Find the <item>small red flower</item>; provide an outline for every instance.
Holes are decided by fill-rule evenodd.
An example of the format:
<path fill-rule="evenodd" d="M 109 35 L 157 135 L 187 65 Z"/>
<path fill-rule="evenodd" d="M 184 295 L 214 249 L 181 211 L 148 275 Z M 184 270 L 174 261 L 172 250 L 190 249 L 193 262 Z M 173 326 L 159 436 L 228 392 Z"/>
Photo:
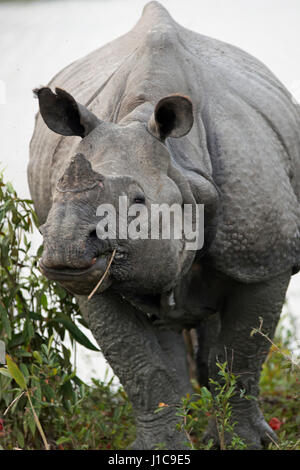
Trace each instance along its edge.
<path fill-rule="evenodd" d="M 269 424 L 272 429 L 276 431 L 277 430 L 279 430 L 282 424 L 282 423 L 278 418 L 274 417 L 270 419 Z"/>
<path fill-rule="evenodd" d="M 4 436 L 4 420 L 2 419 L 0 419 L 0 437 Z"/>

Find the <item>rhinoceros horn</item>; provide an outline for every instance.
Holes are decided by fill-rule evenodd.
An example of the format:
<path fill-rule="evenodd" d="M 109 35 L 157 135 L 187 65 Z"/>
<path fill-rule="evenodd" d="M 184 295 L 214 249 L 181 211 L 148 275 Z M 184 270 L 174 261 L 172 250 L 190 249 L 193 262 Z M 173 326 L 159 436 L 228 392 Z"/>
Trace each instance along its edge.
<path fill-rule="evenodd" d="M 104 178 L 103 176 L 93 170 L 90 163 L 82 153 L 77 153 L 71 160 L 69 165 L 66 169 L 63 175 L 59 180 L 57 184 L 57 190 L 60 192 L 79 192 L 86 191 L 92 189 L 97 186 L 104 187 L 102 182 Z"/>

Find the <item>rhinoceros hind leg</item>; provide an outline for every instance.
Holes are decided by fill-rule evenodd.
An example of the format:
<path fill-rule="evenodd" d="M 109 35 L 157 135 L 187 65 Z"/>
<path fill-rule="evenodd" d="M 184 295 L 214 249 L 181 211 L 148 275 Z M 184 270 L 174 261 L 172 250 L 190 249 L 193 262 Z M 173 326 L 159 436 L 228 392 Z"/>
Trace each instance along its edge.
<path fill-rule="evenodd" d="M 218 337 L 220 329 L 220 317 L 218 313 L 217 313 L 199 322 L 196 329 L 197 333 L 197 346 L 196 355 L 197 377 L 198 382 L 200 386 L 209 387 L 209 369 L 208 362 L 210 349 L 215 343 Z"/>
<path fill-rule="evenodd" d="M 257 399 L 259 394 L 259 380 L 262 366 L 270 347 L 270 343 L 266 337 L 259 333 L 251 334 L 252 330 L 261 327 L 261 331 L 271 339 L 273 338 L 285 298 L 286 292 L 290 278 L 292 272 L 288 272 L 270 280 L 258 283 L 246 284 L 235 281 L 230 282 L 226 300 L 221 315 L 221 330 L 217 340 L 212 346 L 209 353 L 209 376 L 218 381 L 222 381 L 216 362 L 227 363 L 227 368 L 237 377 L 236 392 L 230 401 L 232 409 L 232 423 L 236 422 L 234 431 L 246 444 L 248 448 L 254 449 L 262 448 L 268 441 L 276 439 L 276 435 L 265 421 L 262 413 L 259 408 Z M 217 431 L 216 423 L 212 422 L 208 427 L 204 440 L 213 439 L 214 444 L 220 447 L 220 425 Z M 230 444 L 232 436 L 224 434 L 224 443 Z M 240 390 L 243 390 L 243 396 L 240 395 Z"/>

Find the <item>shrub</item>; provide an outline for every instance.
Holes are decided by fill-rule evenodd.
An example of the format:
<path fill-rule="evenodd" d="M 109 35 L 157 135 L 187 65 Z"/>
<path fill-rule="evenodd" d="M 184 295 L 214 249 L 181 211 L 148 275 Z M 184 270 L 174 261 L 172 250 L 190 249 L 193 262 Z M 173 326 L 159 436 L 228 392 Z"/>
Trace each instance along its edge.
<path fill-rule="evenodd" d="M 50 443 L 51 447 L 65 444 L 68 448 L 85 446 L 90 449 L 91 443 L 100 446 L 101 438 L 108 445 L 107 438 L 116 432 L 116 416 L 131 408 L 121 391 L 114 391 L 107 385 L 95 381 L 93 387 L 88 387 L 77 377 L 70 359 L 71 351 L 62 344 L 67 332 L 70 336 L 72 343 L 77 342 L 92 350 L 97 350 L 76 324 L 85 325 L 73 297 L 57 284 L 49 281 L 39 273 L 38 261 L 42 251 L 41 246 L 35 256 L 31 252 L 30 234 L 37 222 L 31 201 L 19 198 L 10 183 L 4 183 L 2 174 L 0 180 L 0 321 L 0 338 L 5 344 L 8 368 L 0 368 L 0 433 L 2 446 L 9 448 L 16 446 L 37 449 L 45 447 Z M 82 417 L 76 418 L 79 408 L 84 401 L 84 409 L 95 400 L 98 394 L 98 404 L 91 408 L 91 416 L 87 413 L 88 422 L 79 429 L 79 424 Z M 96 426 L 98 438 L 92 437 L 92 431 Z M 116 439 L 119 445 L 124 432 Z M 99 414 L 96 420 L 94 409 L 98 409 Z M 112 430 L 108 431 L 108 422 L 112 423 Z M 108 414 L 101 408 L 107 406 Z M 46 437 L 41 436 L 44 428 Z M 99 429 L 105 430 L 105 437 Z M 87 436 L 91 436 L 88 444 Z"/>

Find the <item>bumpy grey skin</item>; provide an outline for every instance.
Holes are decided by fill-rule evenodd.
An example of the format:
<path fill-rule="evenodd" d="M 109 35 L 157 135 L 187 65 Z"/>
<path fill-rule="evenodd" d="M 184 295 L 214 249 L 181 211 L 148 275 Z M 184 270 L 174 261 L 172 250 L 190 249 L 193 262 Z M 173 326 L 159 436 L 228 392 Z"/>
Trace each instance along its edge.
<path fill-rule="evenodd" d="M 138 432 L 134 448 L 151 449 L 161 442 L 169 449 L 185 448 L 185 434 L 175 430 L 177 418 L 173 407 L 166 407 L 161 413 L 153 414 L 159 402 L 175 405 L 189 388 L 182 339 L 179 333 L 183 328 L 198 327 L 199 341 L 198 361 L 200 382 L 207 385 L 208 377 L 217 378 L 215 362 L 227 360 L 233 372 L 240 375 L 239 386 L 248 394 L 258 397 L 258 384 L 261 367 L 269 348 L 268 342 L 260 335 L 250 336 L 251 329 L 259 326 L 259 318 L 263 317 L 263 332 L 272 337 L 281 311 L 290 276 L 298 271 L 300 263 L 299 227 L 300 223 L 300 114 L 289 93 L 264 65 L 251 56 L 232 46 L 187 30 L 176 23 L 159 3 L 151 2 L 145 7 L 141 19 L 130 32 L 65 68 L 50 82 L 49 87 L 59 87 L 54 95 L 48 87 L 36 90 L 40 107 L 31 144 L 31 155 L 28 170 L 29 185 L 44 237 L 44 252 L 40 267 L 46 276 L 59 282 L 77 296 L 82 311 L 105 356 L 124 386 L 135 409 Z M 100 203 L 116 204 L 119 195 L 127 195 L 130 203 L 200 203 L 205 204 L 205 246 L 197 252 L 187 251 L 184 240 L 100 240 L 95 236 L 96 210 Z M 247 443 L 249 448 L 257 449 L 275 435 L 264 420 L 256 402 L 235 397 L 232 403 L 237 432 Z M 91 301 L 86 298 L 101 277 L 114 248 L 117 252 L 108 276 Z M 211 423 L 205 439 L 213 438 L 218 446 L 218 432 Z"/>

